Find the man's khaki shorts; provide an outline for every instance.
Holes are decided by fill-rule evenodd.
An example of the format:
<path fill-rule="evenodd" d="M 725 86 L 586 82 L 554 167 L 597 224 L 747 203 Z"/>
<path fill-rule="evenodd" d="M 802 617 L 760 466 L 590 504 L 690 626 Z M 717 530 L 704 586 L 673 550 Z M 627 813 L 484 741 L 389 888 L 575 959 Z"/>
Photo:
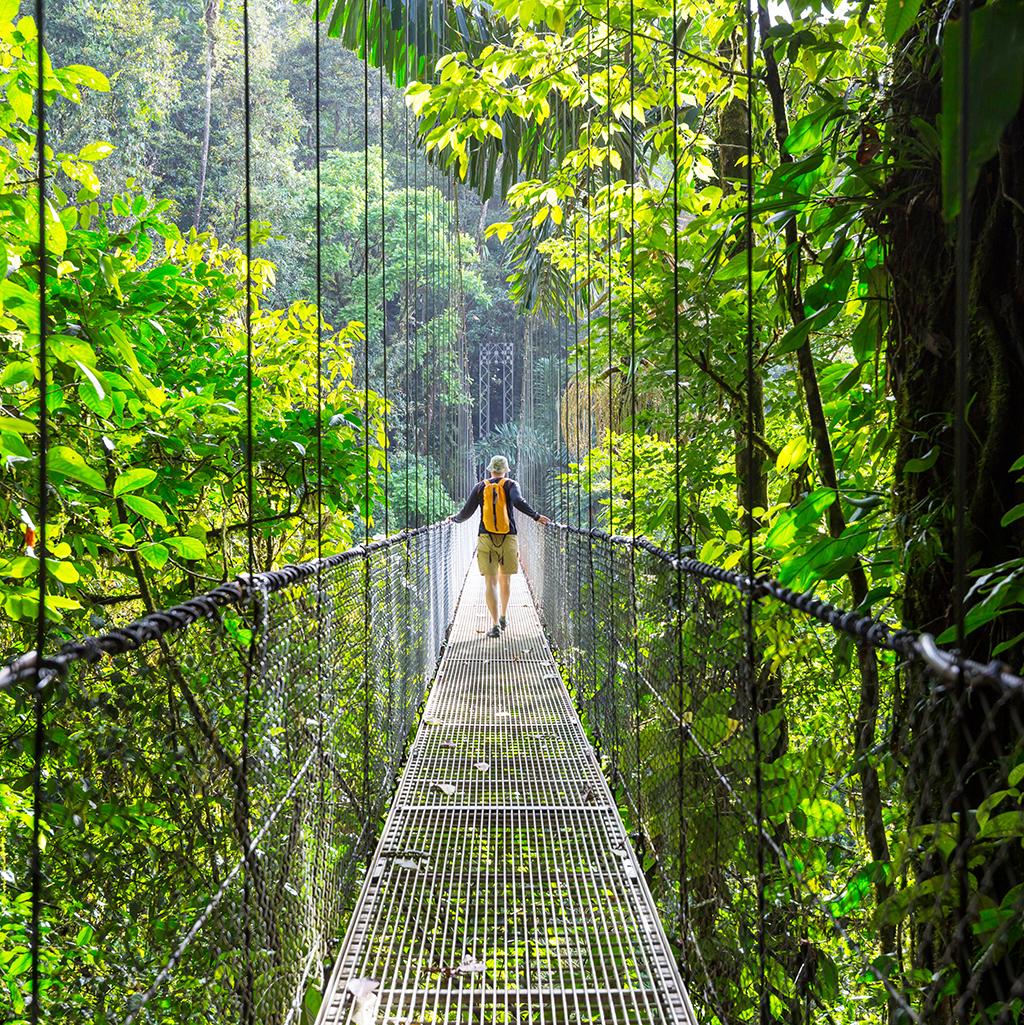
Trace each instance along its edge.
<path fill-rule="evenodd" d="M 518 572 L 518 541 L 516 536 L 511 534 L 497 535 L 482 533 L 478 537 L 477 560 L 480 573 L 485 577 L 496 575 L 500 571 L 510 575 Z"/>

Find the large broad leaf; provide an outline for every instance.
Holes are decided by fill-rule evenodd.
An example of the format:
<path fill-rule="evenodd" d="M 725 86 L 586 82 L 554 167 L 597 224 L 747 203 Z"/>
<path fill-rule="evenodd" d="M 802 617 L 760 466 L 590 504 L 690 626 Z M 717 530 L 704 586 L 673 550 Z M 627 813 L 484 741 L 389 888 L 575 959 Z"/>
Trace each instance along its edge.
<path fill-rule="evenodd" d="M 68 446 L 57 446 L 49 450 L 47 458 L 48 470 L 53 473 L 77 480 L 101 491 L 105 489 L 105 482 L 101 474 L 89 466 L 78 452 Z"/>
<path fill-rule="evenodd" d="M 972 12 L 968 84 L 966 185 L 968 193 L 973 193 L 982 166 L 996 154 L 1000 140 L 1006 127 L 1019 110 L 1024 96 L 1024 0 L 997 0 Z M 943 213 L 950 221 L 958 215 L 960 208 L 961 84 L 961 24 L 950 21 L 944 36 L 942 50 L 942 111 L 941 126 Z"/>
<path fill-rule="evenodd" d="M 160 506 L 150 500 L 138 495 L 124 495 L 122 500 L 126 506 L 141 516 L 154 522 L 165 528 L 168 523 L 166 514 Z"/>
<path fill-rule="evenodd" d="M 786 151 L 792 154 L 801 154 L 813 149 L 821 143 L 824 127 L 832 116 L 840 109 L 839 101 L 832 101 L 827 103 L 796 121 L 790 128 L 785 144 Z"/>
<path fill-rule="evenodd" d="M 113 493 L 115 497 L 131 492 L 136 491 L 152 482 L 157 476 L 156 472 L 147 468 L 133 468 L 119 475 L 113 487 Z"/>
<path fill-rule="evenodd" d="M 910 29 L 921 6 L 921 0 L 887 0 L 883 18 L 883 29 L 886 40 L 894 44 Z"/>
<path fill-rule="evenodd" d="M 190 560 L 201 560 L 206 558 L 206 550 L 204 544 L 196 538 L 189 536 L 177 536 L 164 539 L 164 544 L 176 551 L 180 557 Z"/>
<path fill-rule="evenodd" d="M 365 23 L 362 5 L 342 0 L 318 0 L 320 17 L 328 20 L 328 32 L 359 56 L 366 55 L 372 65 L 382 67 L 397 87 L 416 81 L 431 82 L 436 79 L 435 64 L 443 54 L 466 52 L 472 59 L 488 45 L 513 42 L 513 29 L 486 0 L 473 0 L 453 7 L 444 0 L 367 0 Z M 509 112 L 500 119 L 501 136 L 467 140 L 468 166 L 465 179 L 486 200 L 499 191 L 503 196 L 516 181 L 548 177 L 575 140 L 567 127 L 571 122 L 567 105 L 556 92 L 548 97 L 552 113 L 543 126 L 529 125 Z M 427 158 L 447 168 L 452 161 L 452 150 L 434 151 Z M 559 22 L 563 16 L 560 8 L 539 8 L 538 17 Z M 625 161 L 627 142 L 624 132 L 612 144 Z"/>

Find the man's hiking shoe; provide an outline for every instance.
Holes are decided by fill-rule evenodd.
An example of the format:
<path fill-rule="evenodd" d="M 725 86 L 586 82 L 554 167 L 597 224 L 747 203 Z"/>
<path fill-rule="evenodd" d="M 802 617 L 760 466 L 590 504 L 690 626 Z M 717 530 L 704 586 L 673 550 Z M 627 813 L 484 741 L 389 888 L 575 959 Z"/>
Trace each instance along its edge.
<path fill-rule="evenodd" d="M 502 615 L 499 619 L 499 626 L 501 631 L 505 630 L 507 626 L 506 616 Z"/>
<path fill-rule="evenodd" d="M 497 625 L 494 625 L 485 635 L 486 637 L 491 638 L 495 638 L 500 637 L 501 631 Z"/>

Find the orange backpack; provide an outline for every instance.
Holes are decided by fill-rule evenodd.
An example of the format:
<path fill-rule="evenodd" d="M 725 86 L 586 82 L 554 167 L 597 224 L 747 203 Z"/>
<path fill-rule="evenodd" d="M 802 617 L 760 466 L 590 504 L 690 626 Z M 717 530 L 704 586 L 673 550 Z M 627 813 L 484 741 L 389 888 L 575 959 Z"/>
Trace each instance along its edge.
<path fill-rule="evenodd" d="M 506 478 L 496 480 L 490 480 L 483 482 L 483 491 L 481 499 L 483 524 L 486 531 L 493 534 L 508 534 L 511 526 L 510 522 L 506 489 Z"/>

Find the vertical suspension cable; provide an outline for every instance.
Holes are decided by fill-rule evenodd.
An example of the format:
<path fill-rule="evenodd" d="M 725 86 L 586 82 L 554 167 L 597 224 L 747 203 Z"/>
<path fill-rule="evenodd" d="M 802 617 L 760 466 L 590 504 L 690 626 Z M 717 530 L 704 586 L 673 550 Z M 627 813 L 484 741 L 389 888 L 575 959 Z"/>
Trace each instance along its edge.
<path fill-rule="evenodd" d="M 970 284 L 972 196 L 968 181 L 970 122 L 971 0 L 959 0 L 960 14 L 960 72 L 958 150 L 957 155 L 958 169 L 959 213 L 957 218 L 955 260 L 955 289 L 956 299 L 954 388 L 954 585 L 956 644 L 962 654 L 964 638 L 964 622 L 967 586 L 967 557 L 965 531 L 965 518 L 968 442 L 966 419 L 967 415 L 970 357 L 969 346 L 970 316 L 969 312 Z"/>
<path fill-rule="evenodd" d="M 317 486 L 315 507 L 316 523 L 317 580 L 318 602 L 321 591 L 322 577 L 319 562 L 323 554 L 323 378 L 323 337 L 324 325 L 322 309 L 322 176 L 321 171 L 322 149 L 321 100 L 321 19 L 318 5 L 314 4 L 313 10 L 314 26 L 314 143 L 315 177 L 315 298 L 317 309 L 316 368 L 316 448 L 315 453 Z M 322 617 L 318 614 L 318 639 Z M 318 668 L 320 665 L 320 645 L 318 640 Z"/>
<path fill-rule="evenodd" d="M 448 195 L 448 180 L 444 180 L 441 207 L 444 213 L 444 221 L 439 226 L 443 274 L 442 280 L 445 285 L 442 314 L 444 326 L 442 334 L 446 358 L 450 357 L 451 343 L 450 330 L 451 326 L 450 313 L 451 298 L 450 289 L 450 243 L 451 239 L 450 216 L 450 201 Z M 448 428 L 448 414 L 450 410 L 448 403 L 439 401 L 439 437 L 441 449 L 440 455 L 439 476 L 444 483 L 448 481 L 450 440 Z"/>
<path fill-rule="evenodd" d="M 424 284 L 423 307 L 424 342 L 424 402 L 424 423 L 427 428 L 424 433 L 425 451 L 425 463 L 427 478 L 425 499 L 427 524 L 433 522 L 432 494 L 433 490 L 433 477 L 431 460 L 432 450 L 432 430 L 432 376 L 429 372 L 427 356 L 433 357 L 434 327 L 432 320 L 433 299 L 432 290 L 433 282 L 432 278 L 435 237 L 433 179 L 433 169 L 424 153 L 425 220 L 424 229 Z"/>
<path fill-rule="evenodd" d="M 591 531 L 594 527 L 593 486 L 593 451 L 594 447 L 592 330 L 593 314 L 593 263 L 592 240 L 593 184 L 593 102 L 589 101 L 587 107 L 586 222 L 586 314 L 587 318 L 586 351 L 587 390 L 586 403 L 587 414 L 586 455 L 587 491 L 587 525 Z M 593 28 L 593 17 L 588 15 L 587 28 L 587 55 L 593 54 L 592 34 Z M 592 91 L 592 74 L 588 69 L 588 102 Z M 593 594 L 593 570 L 591 545 L 591 588 Z"/>
<path fill-rule="evenodd" d="M 29 530 L 29 539 L 36 542 L 37 568 L 37 600 L 33 715 L 32 808 L 32 831 L 29 869 L 31 896 L 30 922 L 31 1000 L 29 1011 L 31 1025 L 38 1025 L 41 1019 L 41 920 L 43 883 L 42 868 L 43 768 L 45 754 L 45 689 L 49 680 L 43 664 L 46 639 L 46 619 L 48 535 L 48 458 L 49 430 L 48 403 L 48 326 L 47 289 L 48 260 L 46 222 L 47 201 L 46 178 L 46 148 L 45 49 L 45 0 L 35 0 L 37 66 L 35 106 L 36 121 L 37 203 L 39 262 L 39 301 L 38 376 L 39 388 L 38 430 L 39 434 L 38 501 L 35 526 L 38 536 L 33 539 Z"/>
<path fill-rule="evenodd" d="M 316 667 L 317 689 L 317 728 L 316 741 L 319 781 L 317 798 L 318 822 L 322 823 L 325 815 L 327 791 L 324 738 L 325 688 L 323 653 L 323 633 L 325 609 L 323 586 L 323 358 L 322 263 L 322 182 L 321 169 L 322 147 L 321 102 L 321 18 L 318 2 L 312 5 L 314 33 L 314 89 L 315 233 L 315 298 L 317 314 L 316 361 L 316 391 L 315 452 L 317 488 L 315 497 L 316 589 Z M 323 887 L 326 852 L 321 852 L 314 866 L 316 886 Z"/>
<path fill-rule="evenodd" d="M 404 278 L 403 310 L 404 320 L 404 410 L 405 414 L 404 435 L 404 504 L 403 527 L 407 528 L 412 525 L 410 513 L 411 428 L 413 416 L 413 409 L 410 397 L 411 374 L 410 359 L 411 340 L 410 267 L 409 253 L 410 241 L 410 177 L 409 173 L 410 155 L 410 118 L 408 105 L 403 103 L 404 130 L 403 134 L 404 148 L 404 242 L 403 258 Z M 405 59 L 405 86 L 409 84 L 409 24 L 408 7 L 404 6 L 406 24 Z"/>
<path fill-rule="evenodd" d="M 573 266 L 572 273 L 571 310 L 573 330 L 574 378 L 574 412 L 573 425 L 577 451 L 576 456 L 580 460 L 581 414 L 581 367 L 579 321 L 579 283 L 578 218 L 574 211 L 572 222 L 572 254 Z M 578 461 L 576 475 L 576 505 L 575 526 L 580 527 L 582 523 L 582 467 Z M 575 149 L 579 144 L 579 133 L 578 114 L 573 107 L 571 133 L 572 145 Z"/>
<path fill-rule="evenodd" d="M 370 496 L 371 486 L 370 461 L 370 367 L 369 244 L 370 197 L 369 176 L 369 35 L 368 0 L 362 0 L 363 76 L 363 134 L 364 140 L 363 163 L 364 190 L 363 197 L 364 342 L 363 349 L 364 459 L 364 484 L 363 509 L 364 545 L 369 545 L 371 514 Z M 365 821 L 361 825 L 365 828 L 371 819 L 370 782 L 370 683 L 369 654 L 371 621 L 370 556 L 368 550 L 363 556 L 363 576 L 364 592 L 363 613 L 362 778 Z"/>
<path fill-rule="evenodd" d="M 382 397 L 383 479 L 383 533 L 386 538 L 390 535 L 390 497 L 391 486 L 389 450 L 390 444 L 389 419 L 389 354 L 387 284 L 387 261 L 388 257 L 385 184 L 386 172 L 385 154 L 384 81 L 384 57 L 385 43 L 384 20 L 382 11 L 378 8 L 378 73 L 380 205 L 381 244 L 380 249 L 381 273 L 382 370 L 381 375 Z M 396 730 L 393 723 L 394 703 L 391 615 L 384 629 L 384 689 L 386 694 L 385 733 L 385 750 L 389 772 L 399 762 L 402 730 Z M 391 559 L 386 555 L 383 561 L 384 589 L 384 603 L 391 610 Z M 392 751 L 386 748 L 393 737 L 396 745 Z"/>
<path fill-rule="evenodd" d="M 634 618 L 631 634 L 633 689 L 633 720 L 637 825 L 637 831 L 641 852 L 646 850 L 643 790 L 641 779 L 641 688 L 639 674 L 639 640 L 636 620 L 636 566 L 637 512 L 636 488 L 637 484 L 636 450 L 637 416 L 636 386 L 637 368 L 636 345 L 636 230 L 635 207 L 636 180 L 635 49 L 636 45 L 634 0 L 629 1 L 629 98 L 630 102 L 629 125 L 629 255 L 630 262 L 629 365 L 630 397 L 630 531 L 632 542 L 630 549 L 630 583 L 631 613 Z"/>
<path fill-rule="evenodd" d="M 586 331 L 587 428 L 586 439 L 587 519 L 588 530 L 594 531 L 594 517 L 593 472 L 594 448 L 593 357 L 592 346 L 594 303 L 593 277 L 594 271 L 593 236 L 594 178 L 593 165 L 594 141 L 593 136 L 594 126 L 592 92 L 596 71 L 588 68 L 587 81 L 588 96 L 587 113 L 586 211 L 586 290 L 585 297 L 587 324 Z M 591 674 L 591 699 L 594 706 L 595 738 L 597 746 L 601 748 L 603 741 L 603 717 L 597 714 L 598 675 L 597 660 L 593 651 L 596 639 L 592 635 Z M 590 602 L 590 629 L 594 631 L 597 620 L 596 579 L 594 560 L 594 538 L 586 545 Z M 593 16 L 587 15 L 587 53 L 593 61 Z"/>
<path fill-rule="evenodd" d="M 687 782 L 685 761 L 687 734 L 685 714 L 683 659 L 683 589 L 681 565 L 678 561 L 682 548 L 682 528 L 681 399 L 679 249 L 679 153 L 678 54 L 674 45 L 678 24 L 678 0 L 672 0 L 672 118 L 673 136 L 672 211 L 673 265 L 672 286 L 673 388 L 674 551 L 677 558 L 674 571 L 675 579 L 676 685 L 678 699 L 677 810 L 679 825 L 679 927 L 680 949 L 684 951 L 688 925 L 689 890 L 688 883 L 688 835 L 685 803 Z M 689 984 L 689 958 L 684 956 L 680 958 L 684 980 Z"/>
<path fill-rule="evenodd" d="M 607 427 L 609 490 L 608 532 L 614 535 L 614 454 L 613 433 L 614 411 L 613 332 L 613 292 L 612 193 L 612 113 L 613 109 L 611 72 L 613 51 L 611 37 L 611 0 L 607 0 L 606 11 L 605 41 L 607 56 L 606 79 L 606 206 L 607 232 L 607 279 L 608 285 L 607 304 L 608 378 L 607 382 L 608 416 Z"/>
<path fill-rule="evenodd" d="M 247 541 L 247 572 L 252 576 L 255 571 L 255 544 L 253 519 L 254 491 L 253 377 L 253 342 L 252 327 L 253 305 L 252 272 L 252 164 L 250 30 L 248 0 L 243 0 L 243 12 L 244 168 L 244 200 L 246 227 L 245 251 L 246 265 L 245 297 L 246 303 L 246 448 L 245 462 L 247 511 L 246 537 Z"/>
<path fill-rule="evenodd" d="M 252 146 L 251 101 L 251 48 L 249 6 L 248 0 L 242 0 L 243 36 L 244 197 L 246 278 L 245 282 L 246 384 L 245 392 L 246 430 L 245 462 L 247 566 L 248 580 L 252 582 L 255 572 L 254 487 L 254 426 L 253 415 L 254 359 L 252 321 L 254 310 L 252 272 Z M 247 650 L 241 748 L 241 783 L 245 837 L 249 835 L 250 804 L 249 799 L 249 773 L 252 684 L 255 667 L 257 632 L 255 594 L 250 592 L 251 631 Z M 250 909 L 252 878 L 251 860 L 256 853 L 246 848 L 243 852 L 245 869 L 243 875 L 243 941 L 245 976 L 242 1015 L 243 1025 L 248 1025 L 254 1013 L 254 980 L 251 953 L 252 946 Z"/>
<path fill-rule="evenodd" d="M 614 382 L 613 343 L 614 299 L 612 221 L 612 127 L 613 105 L 611 76 L 613 53 L 611 30 L 611 0 L 607 0 L 605 34 L 606 60 L 606 182 L 607 264 L 607 313 L 608 317 L 607 334 L 608 351 L 607 370 L 608 423 L 607 428 L 608 464 L 608 532 L 614 535 L 615 528 L 614 419 Z M 617 615 L 609 615 L 609 681 L 613 713 L 611 745 L 612 787 L 616 789 L 618 782 L 618 769 L 621 759 L 621 748 L 619 724 L 618 703 L 615 697 L 619 681 L 619 667 Z M 609 547 L 608 577 L 609 607 L 615 609 L 616 593 L 615 552 Z"/>
<path fill-rule="evenodd" d="M 745 443 L 745 466 L 747 481 L 747 502 L 751 507 L 745 510 L 746 538 L 746 573 L 749 583 L 755 579 L 753 498 L 756 468 L 755 463 L 753 398 L 755 390 L 754 331 L 754 170 L 754 136 L 753 113 L 754 89 L 754 29 L 753 0 L 744 0 L 746 76 L 747 85 L 746 112 L 746 193 L 745 198 L 746 270 L 745 388 L 746 392 Z M 755 659 L 754 630 L 754 599 L 752 587 L 748 585 L 744 598 L 745 657 L 749 708 L 751 712 L 754 767 L 757 886 L 757 933 L 759 1022 L 768 1025 L 770 1012 L 766 982 L 765 861 L 762 772 L 761 767 L 760 696 Z"/>
<path fill-rule="evenodd" d="M 379 84 L 378 99 L 379 103 L 381 230 L 381 304 L 382 326 L 382 365 L 383 433 L 385 441 L 383 457 L 385 487 L 383 496 L 384 536 L 390 535 L 390 509 L 389 505 L 390 477 L 388 419 L 389 384 L 388 377 L 387 276 L 387 258 L 388 250 L 386 234 L 385 191 L 385 135 L 384 112 L 384 50 L 385 40 L 383 15 L 379 11 L 379 51 L 378 56 Z"/>
<path fill-rule="evenodd" d="M 956 226 L 955 266 L 955 293 L 954 440 L 954 568 L 954 607 L 957 656 L 962 658 L 964 650 L 967 591 L 967 560 L 966 515 L 969 436 L 967 418 L 969 398 L 970 348 L 970 297 L 972 198 L 968 175 L 970 137 L 971 67 L 971 0 L 960 0 L 960 87 L 958 99 L 958 173 L 959 211 Z M 958 680 L 956 698 L 956 737 L 954 751 L 958 769 L 958 837 L 956 858 L 959 927 L 957 931 L 956 952 L 960 998 L 957 1013 L 965 1013 L 971 968 L 965 931 L 968 927 L 970 881 L 968 867 L 968 855 L 972 840 L 974 817 L 967 791 L 968 766 L 962 764 L 962 754 L 973 750 L 972 738 L 964 735 L 965 684 L 961 673 Z"/>
<path fill-rule="evenodd" d="M 418 395 L 421 377 L 418 340 L 417 336 L 421 322 L 419 314 L 420 244 L 422 233 L 420 229 L 422 198 L 419 193 L 419 151 L 418 138 L 413 138 L 413 278 L 411 319 L 413 317 L 413 342 L 417 355 L 413 370 L 413 393 L 410 405 L 411 415 L 415 423 L 412 434 L 414 465 L 414 489 L 415 527 L 421 526 L 420 509 L 420 483 Z"/>

